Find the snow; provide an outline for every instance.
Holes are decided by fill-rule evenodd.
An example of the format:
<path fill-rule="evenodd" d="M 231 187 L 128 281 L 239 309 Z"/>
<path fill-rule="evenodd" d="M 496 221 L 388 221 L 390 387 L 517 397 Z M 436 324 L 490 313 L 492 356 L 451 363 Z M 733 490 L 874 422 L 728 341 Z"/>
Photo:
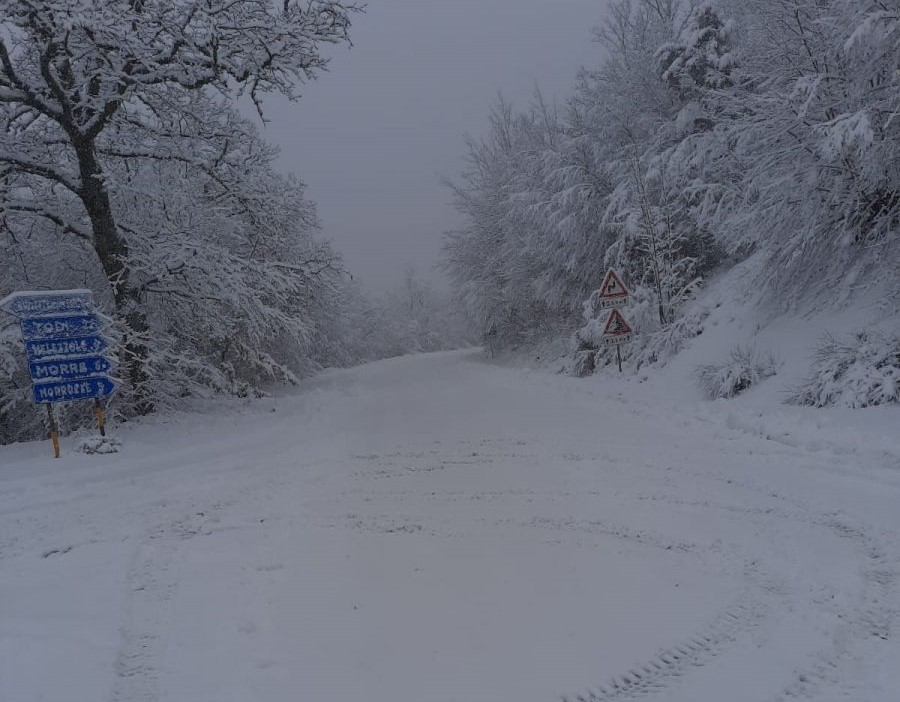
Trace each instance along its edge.
<path fill-rule="evenodd" d="M 754 702 L 787 699 L 897 702 L 900 547 L 900 411 L 895 407 L 833 411 L 773 404 L 775 377 L 732 401 L 703 402 L 683 355 L 646 383 L 601 376 L 584 380 L 486 363 L 478 350 L 407 357 L 320 375 L 290 393 L 244 405 L 232 403 L 205 414 L 171 415 L 117 429 L 122 452 L 106 456 L 76 454 L 69 438 L 61 460 L 50 460 L 47 442 L 0 447 L 0 700 L 237 702 L 335 699 L 373 702 L 546 701 L 592 693 L 594 700 L 658 699 L 673 702 Z M 733 332 L 699 336 L 693 363 L 742 340 Z M 779 349 L 788 369 L 802 366 L 792 353 Z M 759 341 L 778 339 L 777 323 Z"/>
<path fill-rule="evenodd" d="M 86 289 L 81 288 L 77 289 L 55 290 L 19 290 L 8 295 L 0 300 L 0 307 L 4 307 L 13 301 L 26 298 L 93 298 L 93 291 Z"/>

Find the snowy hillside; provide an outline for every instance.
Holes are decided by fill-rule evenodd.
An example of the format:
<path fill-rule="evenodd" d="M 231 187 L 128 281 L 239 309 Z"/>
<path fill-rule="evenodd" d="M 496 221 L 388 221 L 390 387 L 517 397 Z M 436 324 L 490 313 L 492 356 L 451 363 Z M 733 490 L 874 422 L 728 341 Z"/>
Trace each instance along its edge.
<path fill-rule="evenodd" d="M 732 401 L 768 411 L 790 400 L 797 387 L 814 374 L 817 351 L 831 338 L 849 342 L 859 332 L 895 338 L 900 337 L 900 307 L 884 290 L 875 285 L 863 286 L 852 296 L 835 294 L 806 304 L 799 310 L 785 311 L 767 290 L 754 289 L 750 281 L 759 279 L 758 259 L 739 265 L 713 279 L 696 299 L 685 305 L 684 316 L 696 321 L 696 336 L 682 339 L 674 354 L 661 356 L 658 362 L 637 370 L 638 381 L 654 384 L 660 392 L 698 398 L 703 397 L 702 381 L 696 376 L 700 367 L 728 362 L 732 351 L 743 348 L 771 365 L 772 377 L 764 378 Z M 640 337 L 626 352 L 635 356 L 634 368 L 648 342 Z M 894 402 L 900 401 L 898 388 Z"/>
<path fill-rule="evenodd" d="M 759 702 L 790 699 L 895 702 L 900 683 L 897 629 L 900 619 L 900 438 L 897 408 L 839 411 L 784 406 L 761 413 L 748 397 L 730 403 L 701 401 L 694 388 L 597 378 L 584 380 L 492 365 L 474 351 L 409 357 L 321 375 L 292 394 L 202 416 L 175 416 L 122 430 L 123 453 L 90 457 L 71 452 L 53 462 L 45 442 L 0 447 L 0 700 L 237 702 L 328 699 L 379 702 L 548 701 L 561 699 Z"/>

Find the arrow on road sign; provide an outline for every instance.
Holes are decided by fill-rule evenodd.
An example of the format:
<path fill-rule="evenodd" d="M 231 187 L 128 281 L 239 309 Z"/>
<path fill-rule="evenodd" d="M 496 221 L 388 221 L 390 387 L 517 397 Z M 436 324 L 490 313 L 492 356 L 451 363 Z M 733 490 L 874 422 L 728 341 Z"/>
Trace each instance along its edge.
<path fill-rule="evenodd" d="M 117 385 L 113 380 L 107 377 L 100 377 L 87 379 L 68 381 L 56 381 L 36 383 L 33 387 L 33 394 L 36 404 L 46 404 L 107 397 L 115 392 Z"/>
<path fill-rule="evenodd" d="M 624 306 L 627 302 L 630 292 L 624 284 L 621 278 L 615 270 L 611 269 L 606 273 L 597 296 L 597 308 L 602 309 Z"/>
<path fill-rule="evenodd" d="M 33 381 L 38 382 L 50 380 L 74 380 L 100 376 L 107 374 L 112 366 L 110 360 L 101 356 L 79 358 L 75 357 L 62 360 L 44 361 L 33 362 L 28 365 Z"/>
<path fill-rule="evenodd" d="M 72 356 L 89 356 L 99 354 L 108 348 L 108 343 L 102 336 L 89 336 L 80 338 L 62 339 L 31 340 L 25 343 L 27 358 L 32 362 L 44 360 L 57 359 Z"/>
<path fill-rule="evenodd" d="M 83 337 L 100 333 L 102 326 L 100 320 L 94 315 L 77 315 L 79 316 L 36 318 L 26 318 L 21 321 L 22 332 L 24 340 L 53 340 Z"/>

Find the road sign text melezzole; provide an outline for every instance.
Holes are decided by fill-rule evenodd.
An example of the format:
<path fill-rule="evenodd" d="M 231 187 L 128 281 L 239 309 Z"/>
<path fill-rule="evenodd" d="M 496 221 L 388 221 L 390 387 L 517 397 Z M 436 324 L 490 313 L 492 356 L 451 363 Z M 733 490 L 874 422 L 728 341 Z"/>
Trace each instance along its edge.
<path fill-rule="evenodd" d="M 26 341 L 35 340 L 56 340 L 83 337 L 96 334 L 101 331 L 101 321 L 94 315 L 78 315 L 80 316 L 34 318 L 23 318 L 21 324 L 23 337 Z"/>
<path fill-rule="evenodd" d="M 63 357 L 76 356 L 87 356 L 101 353 L 108 348 L 108 343 L 102 336 L 90 336 L 78 338 L 64 339 L 34 340 L 24 342 L 28 359 L 32 362 Z"/>
<path fill-rule="evenodd" d="M 107 397 L 115 391 L 117 385 L 107 377 L 99 377 L 82 380 L 68 381 L 56 381 L 37 383 L 33 386 L 33 394 L 36 404 L 44 404 Z"/>
<path fill-rule="evenodd" d="M 49 380 L 75 380 L 105 375 L 111 370 L 112 365 L 109 360 L 101 356 L 79 358 L 75 357 L 58 360 L 33 362 L 29 364 L 30 373 L 33 381 L 38 382 Z"/>
<path fill-rule="evenodd" d="M 67 291 L 25 292 L 16 292 L 0 300 L 0 309 L 14 316 L 21 318 L 30 318 L 54 315 L 66 315 L 88 313 L 93 310 L 93 299 L 91 290 L 65 290 Z"/>

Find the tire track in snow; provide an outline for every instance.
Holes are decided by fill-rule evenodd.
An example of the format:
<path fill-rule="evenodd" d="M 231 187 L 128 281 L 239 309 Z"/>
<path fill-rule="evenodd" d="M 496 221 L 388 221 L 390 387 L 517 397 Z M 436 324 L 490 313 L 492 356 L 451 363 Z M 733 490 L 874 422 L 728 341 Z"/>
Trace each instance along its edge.
<path fill-rule="evenodd" d="M 151 528 L 134 553 L 126 580 L 128 589 L 126 610 L 120 630 L 121 642 L 115 662 L 116 675 L 110 702 L 156 702 L 159 698 L 158 664 L 165 645 L 165 639 L 172 601 L 178 586 L 177 553 L 181 543 L 203 532 L 208 512 L 195 510 L 192 514 Z"/>
<path fill-rule="evenodd" d="M 158 515 L 161 508 L 170 515 L 169 519 L 146 529 L 130 561 L 125 582 L 127 590 L 120 629 L 120 645 L 114 664 L 115 676 L 109 702 L 157 702 L 161 698 L 160 683 L 160 663 L 169 642 L 174 600 L 181 578 L 179 571 L 180 560 L 184 555 L 184 548 L 194 537 L 248 526 L 242 519 L 237 526 L 223 524 L 223 517 L 236 503 L 246 508 L 260 505 L 260 498 L 281 486 L 274 475 L 262 480 L 256 475 L 247 474 L 247 480 L 230 487 L 229 491 L 203 503 L 162 500 L 154 504 L 148 514 Z"/>
<path fill-rule="evenodd" d="M 562 697 L 562 702 L 618 702 L 652 696 L 670 689 L 682 679 L 698 669 L 708 665 L 751 632 L 773 617 L 771 606 L 775 599 L 771 596 L 781 592 L 782 584 L 760 568 L 761 558 L 747 559 L 743 571 L 746 590 L 743 595 L 709 624 L 679 643 L 661 650 L 650 659 L 612 677 L 607 682 L 578 695 Z M 757 506 L 746 507 L 730 504 L 719 504 L 706 500 L 689 500 L 663 495 L 637 495 L 635 499 L 657 501 L 675 506 L 721 511 L 749 518 L 772 517 L 791 520 L 797 518 L 781 508 Z M 699 475 L 697 477 L 714 478 L 735 487 L 743 487 L 717 476 Z M 766 491 L 764 496 L 770 499 L 779 497 Z"/>
<path fill-rule="evenodd" d="M 776 702 L 813 698 L 825 689 L 843 690 L 852 695 L 853 682 L 842 670 L 853 659 L 854 648 L 867 640 L 889 640 L 900 616 L 900 605 L 897 594 L 898 563 L 888 555 L 886 548 L 862 528 L 835 517 L 805 518 L 794 516 L 789 519 L 828 529 L 835 537 L 852 541 L 861 557 L 863 582 L 857 605 L 837 614 L 842 624 L 833 633 L 834 646 L 815 654 L 816 662 L 795 672 L 792 680 L 771 701 Z M 638 699 L 666 691 L 691 672 L 710 663 L 730 645 L 771 616 L 763 599 L 748 593 L 698 634 L 662 651 L 648 661 L 611 678 L 607 683 L 580 695 L 562 697 L 563 702 L 609 702 Z M 774 590 L 762 583 L 758 569 L 746 570 L 747 581 L 755 581 L 757 589 Z M 748 515 L 759 515 L 757 508 L 746 509 Z M 716 507 L 706 503 L 695 503 L 694 506 Z M 787 518 L 782 514 L 773 514 L 778 519 Z"/>
<path fill-rule="evenodd" d="M 775 698 L 775 702 L 793 699 L 812 698 L 827 686 L 852 693 L 853 683 L 842 672 L 842 667 L 854 657 L 854 649 L 868 640 L 889 640 L 900 610 L 897 600 L 896 582 L 897 578 L 897 561 L 889 556 L 885 547 L 864 528 L 851 525 L 842 518 L 832 517 L 818 521 L 819 525 L 829 529 L 839 538 L 850 539 L 863 556 L 862 572 L 863 585 L 859 604 L 845 615 L 841 616 L 843 623 L 833 634 L 834 646 L 818 654 L 818 660 L 813 666 L 796 671 L 794 680 Z"/>
<path fill-rule="evenodd" d="M 648 661 L 612 678 L 606 683 L 575 697 L 563 696 L 563 702 L 609 702 L 633 699 L 661 692 L 696 668 L 706 665 L 744 634 L 761 624 L 768 614 L 763 600 L 748 591 L 706 627 L 696 634 L 675 645 L 661 651 Z"/>
<path fill-rule="evenodd" d="M 526 522 L 513 523 L 517 526 L 529 527 L 565 531 L 574 531 L 589 534 L 599 534 L 650 547 L 671 551 L 690 552 L 696 550 L 696 544 L 685 541 L 671 540 L 664 535 L 648 529 L 635 529 L 622 524 L 599 520 L 554 519 L 545 517 L 536 517 Z M 509 524 L 503 522 L 497 524 Z"/>
<path fill-rule="evenodd" d="M 845 519 L 817 510 L 803 501 L 774 492 L 770 487 L 716 473 L 682 468 L 677 472 L 757 495 L 770 505 L 719 504 L 710 500 L 684 499 L 664 494 L 638 495 L 637 499 L 705 510 L 716 510 L 746 518 L 770 518 L 784 524 L 799 523 L 827 530 L 834 537 L 850 540 L 854 545 L 860 565 L 862 584 L 856 592 L 855 604 L 849 604 L 836 614 L 839 624 L 830 634 L 831 646 L 814 654 L 815 663 L 799 667 L 781 692 L 770 698 L 772 702 L 788 702 L 792 700 L 817 698 L 825 691 L 844 693 L 847 699 L 853 699 L 854 677 L 844 668 L 858 658 L 854 653 L 865 641 L 887 640 L 900 619 L 900 600 L 897 595 L 896 587 L 900 565 L 900 558 L 889 556 L 885 544 L 878 541 L 863 527 L 852 525 Z M 766 612 L 766 607 L 778 600 L 747 597 L 729 609 L 701 633 L 610 679 L 608 683 L 577 696 L 562 697 L 563 702 L 607 702 L 638 699 L 671 690 L 681 678 L 710 663 L 743 635 L 767 618 L 777 621 L 775 614 Z M 779 506 L 771 505 L 773 499 Z"/>
<path fill-rule="evenodd" d="M 860 564 L 862 585 L 858 593 L 857 605 L 840 611 L 837 616 L 842 622 L 832 633 L 833 646 L 815 653 L 816 662 L 796 671 L 793 679 L 773 700 L 779 702 L 788 700 L 813 698 L 825 688 L 848 690 L 852 700 L 852 678 L 844 673 L 843 668 L 854 660 L 854 650 L 868 640 L 887 640 L 900 619 L 900 594 L 897 589 L 897 582 L 900 571 L 900 552 L 889 548 L 892 539 L 878 540 L 865 527 L 852 524 L 838 513 L 823 514 L 804 502 L 772 492 L 769 488 L 744 481 L 739 481 L 709 472 L 692 471 L 692 476 L 721 482 L 762 496 L 766 495 L 792 507 L 798 513 L 789 513 L 779 509 L 765 510 L 766 514 L 780 520 L 795 521 L 825 529 L 835 537 L 853 542 Z M 727 507 L 729 511 L 759 514 L 758 508 Z M 896 483 L 863 476 L 868 480 L 874 480 L 890 488 L 896 487 Z M 714 504 L 694 503 L 699 507 L 723 508 Z M 840 475 L 850 475 L 845 471 L 827 470 Z"/>

